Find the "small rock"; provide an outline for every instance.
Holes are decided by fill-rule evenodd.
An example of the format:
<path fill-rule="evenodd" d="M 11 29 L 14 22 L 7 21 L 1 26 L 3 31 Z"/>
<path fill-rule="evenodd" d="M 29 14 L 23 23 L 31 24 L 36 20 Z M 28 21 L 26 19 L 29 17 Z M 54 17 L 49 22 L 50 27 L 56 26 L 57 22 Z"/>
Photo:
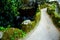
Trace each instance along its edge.
<path fill-rule="evenodd" d="M 32 26 L 32 22 L 30 20 L 26 20 L 22 22 L 22 30 L 26 32 L 29 32 L 31 30 Z"/>
<path fill-rule="evenodd" d="M 31 21 L 30 20 L 26 20 L 21 23 L 25 25 L 31 24 Z"/>
<path fill-rule="evenodd" d="M 3 32 L 0 32 L 0 40 L 2 38 L 3 34 Z"/>

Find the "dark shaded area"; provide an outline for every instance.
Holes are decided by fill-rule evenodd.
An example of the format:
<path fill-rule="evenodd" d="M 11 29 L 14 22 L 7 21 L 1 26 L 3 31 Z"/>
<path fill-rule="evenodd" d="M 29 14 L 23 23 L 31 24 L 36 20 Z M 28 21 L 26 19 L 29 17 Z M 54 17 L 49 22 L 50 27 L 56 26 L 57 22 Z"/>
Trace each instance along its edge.
<path fill-rule="evenodd" d="M 15 5 L 11 2 L 9 3 L 7 3 L 7 0 L 3 1 L 1 0 L 0 3 L 0 26 L 6 27 L 5 28 L 9 25 L 12 27 L 16 28 L 20 28 L 21 30 L 21 25 L 20 25 L 23 21 L 28 19 L 32 21 L 34 20 L 34 16 L 35 16 L 38 5 L 37 2 L 31 2 L 31 6 L 30 4 L 27 4 L 28 7 L 32 7 L 33 8 L 23 9 L 22 9 L 18 7 L 19 5 L 18 4 L 20 3 L 16 2 Z M 18 12 L 20 13 L 16 16 L 15 16 L 17 13 Z M 16 9 L 14 9 L 15 7 Z M 17 4 L 16 5 L 16 3 L 17 3 Z M 17 8 L 16 7 L 17 5 Z M 13 8 L 12 9 L 12 7 L 13 7 Z M 15 10 L 15 11 L 14 12 L 14 10 Z"/>
<path fill-rule="evenodd" d="M 30 7 L 32 7 L 32 8 L 28 8 L 28 9 L 22 9 L 21 7 L 20 9 L 18 10 L 20 14 L 19 16 L 20 16 L 20 18 L 18 18 L 17 20 L 14 20 L 15 22 L 14 23 L 15 23 L 15 26 L 17 26 L 20 27 L 21 30 L 21 28 L 19 25 L 25 20 L 30 20 L 32 21 L 35 20 L 34 17 L 35 16 L 38 7 L 38 4 L 37 3 L 33 3 L 32 6 L 29 5 L 29 6 L 27 5 L 28 7 L 30 6 Z M 16 25 L 17 24 L 17 25 Z"/>
<path fill-rule="evenodd" d="M 37 10 L 38 4 L 36 3 L 31 4 L 32 6 L 29 5 L 29 6 L 27 5 L 29 8 L 26 7 L 25 9 L 20 8 L 18 11 L 20 12 L 20 15 L 21 17 L 25 17 L 29 19 L 30 17 L 33 18 L 34 15 L 36 14 L 36 10 Z M 26 8 L 27 8 L 27 9 Z M 32 19 L 31 19 L 32 20 Z"/>

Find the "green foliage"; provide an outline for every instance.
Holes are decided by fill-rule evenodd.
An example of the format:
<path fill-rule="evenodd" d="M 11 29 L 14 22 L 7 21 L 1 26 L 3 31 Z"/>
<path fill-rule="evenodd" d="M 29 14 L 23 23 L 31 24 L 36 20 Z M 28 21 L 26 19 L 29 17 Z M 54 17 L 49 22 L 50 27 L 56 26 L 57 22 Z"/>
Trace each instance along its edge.
<path fill-rule="evenodd" d="M 40 20 L 41 10 L 40 9 L 40 5 L 39 5 L 36 12 L 35 18 L 35 22 L 38 23 Z"/>
<path fill-rule="evenodd" d="M 41 10 L 42 9 L 48 7 L 47 3 L 46 2 L 42 2 L 40 5 Z"/>
<path fill-rule="evenodd" d="M 0 26 L 0 31 L 4 31 L 5 29 L 5 28 Z"/>
<path fill-rule="evenodd" d="M 55 10 L 56 6 L 55 4 L 52 4 L 49 6 L 50 10 Z"/>
<path fill-rule="evenodd" d="M 60 18 L 60 13 L 59 15 L 56 11 L 54 14 L 54 15 L 56 18 Z"/>
<path fill-rule="evenodd" d="M 18 15 L 18 11 L 17 11 L 22 3 L 20 2 L 22 1 L 16 0 L 5 0 L 4 3 L 4 10 L 5 12 L 10 14 L 14 14 L 15 17 L 16 15 L 17 13 Z M 9 13 L 9 11 L 10 11 L 10 12 Z"/>
<path fill-rule="evenodd" d="M 1 0 L 0 3 L 0 26 L 4 26 L 7 27 L 9 25 L 14 25 L 12 24 L 14 19 L 14 18 L 18 16 L 19 15 L 21 14 L 18 12 L 18 10 L 22 4 L 22 0 Z"/>
<path fill-rule="evenodd" d="M 54 24 L 58 27 L 60 28 L 60 21 L 59 23 L 60 19 L 60 15 L 59 8 L 56 6 L 58 6 L 57 3 L 52 3 L 51 5 L 50 3 L 47 11 L 49 15 L 50 15 L 52 19 Z M 58 9 L 58 13 L 57 11 Z M 56 11 L 56 9 L 57 9 L 57 10 Z"/>
<path fill-rule="evenodd" d="M 16 18 L 19 14 L 20 16 L 20 13 L 18 11 L 23 2 L 21 1 L 23 0 L 0 0 L 0 31 L 3 31 L 4 33 L 2 39 L 3 40 L 13 40 L 17 39 L 18 40 L 18 39 L 23 37 L 27 34 L 26 33 L 19 29 L 11 28 L 12 25 L 15 25 L 13 23 L 15 16 Z M 16 19 L 15 18 L 15 20 L 16 20 Z M 6 28 L 5 29 L 5 27 L 6 27 Z M 13 31 L 13 29 L 14 29 L 14 30 Z"/>
<path fill-rule="evenodd" d="M 19 29 L 15 28 L 8 28 L 4 30 L 4 34 L 3 35 L 2 40 L 20 40 L 18 39 L 22 38 L 26 36 L 26 33 L 23 31 Z"/>

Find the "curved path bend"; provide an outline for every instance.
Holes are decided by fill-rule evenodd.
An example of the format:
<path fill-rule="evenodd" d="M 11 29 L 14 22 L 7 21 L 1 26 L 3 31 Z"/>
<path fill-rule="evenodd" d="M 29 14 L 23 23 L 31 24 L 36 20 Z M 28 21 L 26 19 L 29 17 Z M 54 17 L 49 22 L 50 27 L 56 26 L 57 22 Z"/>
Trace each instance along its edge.
<path fill-rule="evenodd" d="M 33 31 L 29 34 L 27 35 L 29 36 L 25 36 L 27 37 L 23 40 L 59 40 L 59 31 L 58 31 L 53 23 L 50 18 L 46 11 L 48 9 L 46 8 L 45 8 L 41 10 L 41 19 L 39 23 L 34 30 L 35 31 Z"/>

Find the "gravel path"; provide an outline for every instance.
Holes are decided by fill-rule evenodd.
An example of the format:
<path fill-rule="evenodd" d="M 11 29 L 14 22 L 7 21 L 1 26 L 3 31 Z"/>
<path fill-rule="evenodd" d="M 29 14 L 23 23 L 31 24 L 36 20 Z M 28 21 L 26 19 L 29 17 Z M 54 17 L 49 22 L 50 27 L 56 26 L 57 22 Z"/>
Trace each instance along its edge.
<path fill-rule="evenodd" d="M 41 10 L 41 19 L 38 25 L 34 30 L 35 31 L 33 31 L 23 40 L 58 40 L 59 38 L 59 32 L 55 27 L 50 18 L 46 12 L 46 9 L 48 8 L 45 8 Z"/>

